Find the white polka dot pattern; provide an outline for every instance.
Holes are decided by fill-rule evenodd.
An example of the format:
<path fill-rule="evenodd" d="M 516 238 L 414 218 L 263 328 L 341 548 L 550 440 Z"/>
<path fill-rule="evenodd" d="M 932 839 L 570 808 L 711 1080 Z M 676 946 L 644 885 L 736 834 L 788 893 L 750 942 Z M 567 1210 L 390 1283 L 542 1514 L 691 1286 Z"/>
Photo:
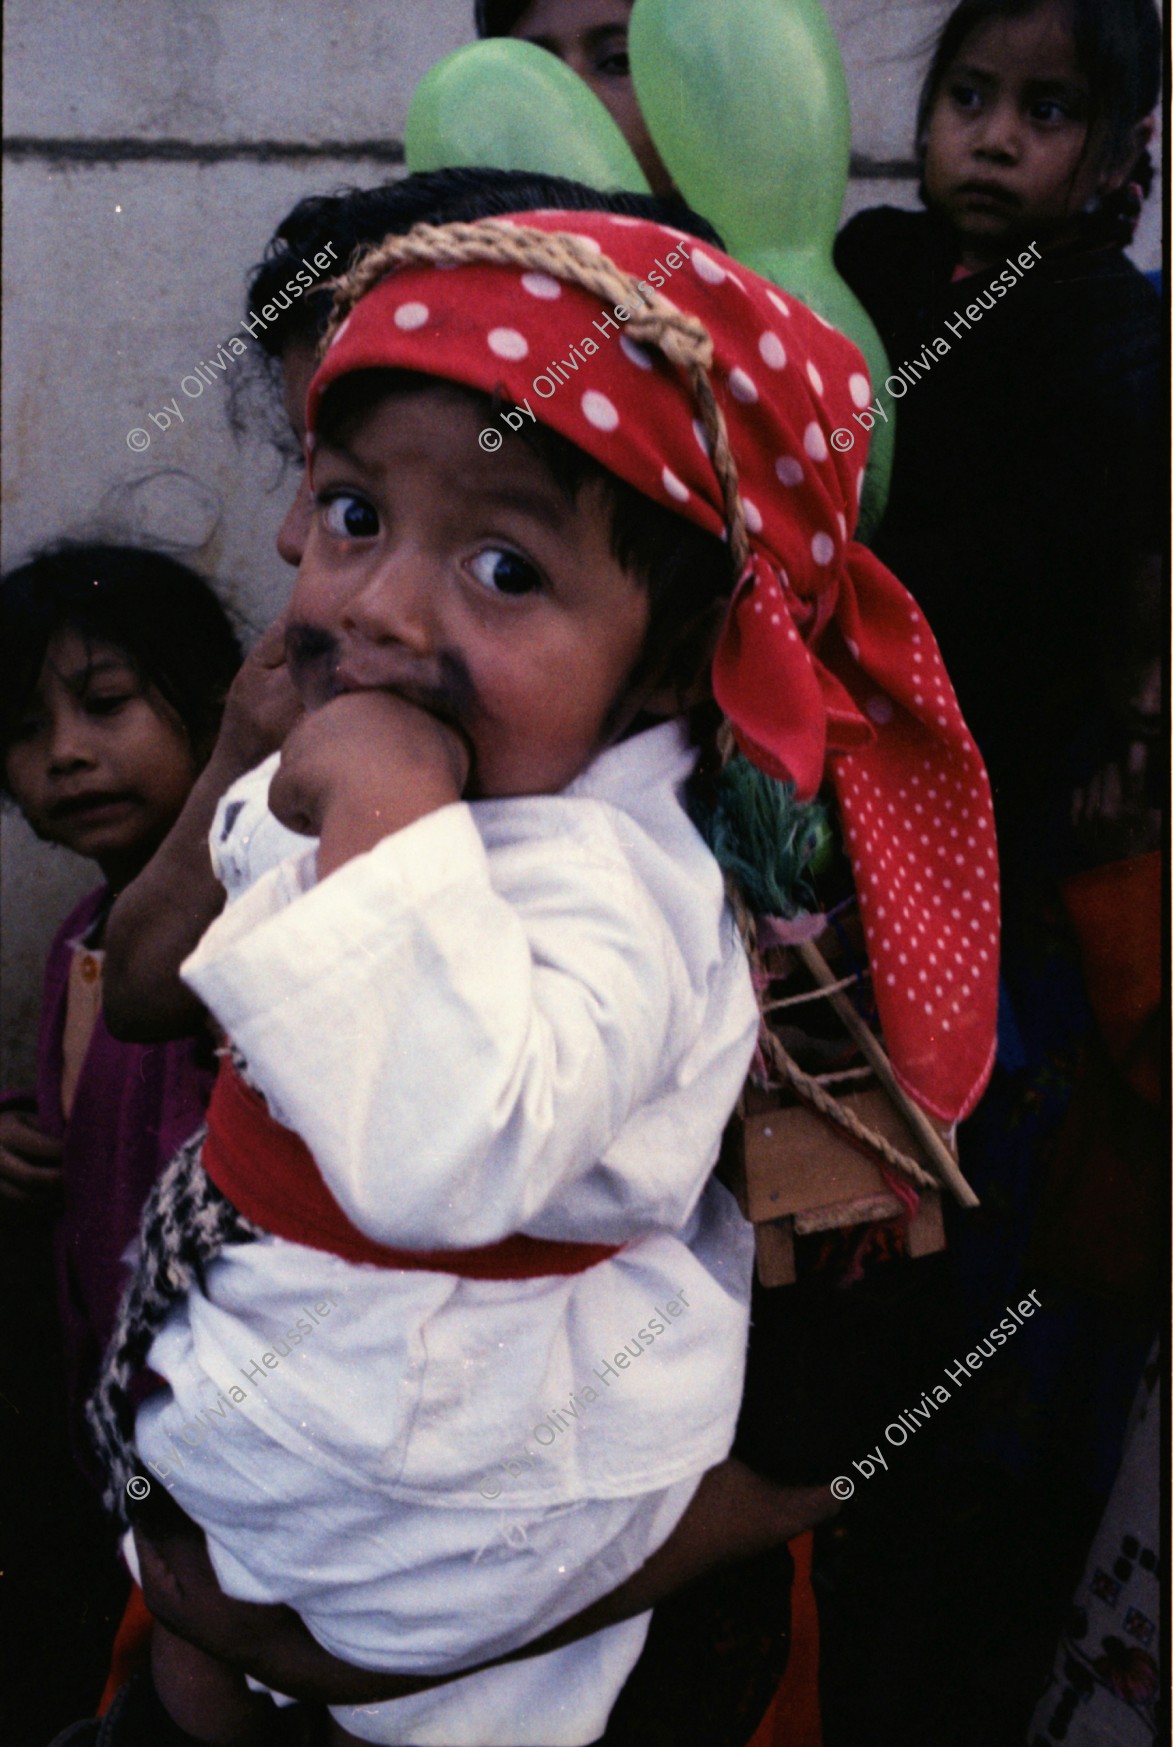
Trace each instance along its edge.
<path fill-rule="evenodd" d="M 606 395 L 592 389 L 582 395 L 582 410 L 588 421 L 599 430 L 609 432 L 615 430 L 619 424 L 619 414 L 613 403 Z"/>
<path fill-rule="evenodd" d="M 819 424 L 812 422 L 807 425 L 803 435 L 803 446 L 809 456 L 816 461 L 823 461 L 827 459 L 829 452 L 825 434 Z"/>
<path fill-rule="evenodd" d="M 511 328 L 493 328 L 488 335 L 488 344 L 491 351 L 500 358 L 514 360 L 525 358 L 529 350 L 528 344 L 522 334 Z"/>
<path fill-rule="evenodd" d="M 620 347 L 627 358 L 641 369 L 650 371 L 653 367 L 653 361 L 649 352 L 638 343 L 633 341 L 626 335 L 621 335 L 620 340 Z"/>
<path fill-rule="evenodd" d="M 787 359 L 784 346 L 777 334 L 772 331 L 766 331 L 760 336 L 758 346 L 760 356 L 770 369 L 779 370 L 786 366 Z"/>
<path fill-rule="evenodd" d="M 701 249 L 693 249 L 691 257 L 692 265 L 700 278 L 711 285 L 721 285 L 726 277 L 726 271 Z"/>
<path fill-rule="evenodd" d="M 542 300 L 553 301 L 559 299 L 562 294 L 562 288 L 558 280 L 543 272 L 526 272 L 521 275 L 520 282 L 523 289 L 531 296 Z"/>
<path fill-rule="evenodd" d="M 759 399 L 758 390 L 753 380 L 739 365 L 731 371 L 729 379 L 730 390 L 735 399 L 745 404 L 753 404 Z"/>

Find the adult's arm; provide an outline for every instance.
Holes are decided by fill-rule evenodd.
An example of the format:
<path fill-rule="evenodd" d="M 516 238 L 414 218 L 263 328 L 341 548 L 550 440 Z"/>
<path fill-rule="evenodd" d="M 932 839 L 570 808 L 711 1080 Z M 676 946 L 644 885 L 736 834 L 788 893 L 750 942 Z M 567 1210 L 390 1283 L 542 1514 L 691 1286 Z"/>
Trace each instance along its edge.
<path fill-rule="evenodd" d="M 135 1523 L 144 1597 L 153 1615 L 174 1632 L 276 1690 L 303 1701 L 330 1704 L 373 1703 L 406 1696 L 472 1673 L 472 1667 L 427 1678 L 360 1669 L 342 1662 L 316 1643 L 292 1609 L 239 1602 L 223 1595 L 209 1561 L 202 1532 L 170 1508 L 146 1525 Z M 706 1473 L 693 1500 L 670 1539 L 622 1586 L 524 1647 L 477 1669 L 548 1652 L 643 1612 L 712 1571 L 781 1544 L 829 1519 L 839 1509 L 828 1488 L 786 1488 L 767 1482 L 734 1458 Z"/>
<path fill-rule="evenodd" d="M 279 747 L 301 710 L 284 661 L 284 618 L 279 618 L 263 635 L 245 660 L 228 694 L 220 732 L 209 761 L 200 774 L 175 825 L 149 864 L 118 898 L 108 919 L 103 990 L 104 1016 L 112 1034 L 127 1041 L 151 1042 L 187 1035 L 199 1026 L 205 1014 L 201 1002 L 181 981 L 178 969 L 223 907 L 224 892 L 211 864 L 207 841 L 218 803 L 229 785 Z"/>

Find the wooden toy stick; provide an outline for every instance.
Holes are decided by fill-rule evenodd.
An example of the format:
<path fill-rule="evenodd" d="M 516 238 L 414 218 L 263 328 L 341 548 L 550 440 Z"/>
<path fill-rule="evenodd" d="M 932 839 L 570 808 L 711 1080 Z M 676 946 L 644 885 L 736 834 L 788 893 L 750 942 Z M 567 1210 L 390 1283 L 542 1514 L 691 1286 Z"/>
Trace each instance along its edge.
<path fill-rule="evenodd" d="M 940 1177 L 962 1206 L 977 1207 L 980 1201 L 962 1175 L 952 1155 L 930 1120 L 899 1084 L 885 1051 L 850 1002 L 840 991 L 837 978 L 816 946 L 809 942 L 799 942 L 792 947 L 815 980 L 824 990 L 841 1020 L 868 1060 L 880 1082 L 896 1104 L 933 1162 Z"/>

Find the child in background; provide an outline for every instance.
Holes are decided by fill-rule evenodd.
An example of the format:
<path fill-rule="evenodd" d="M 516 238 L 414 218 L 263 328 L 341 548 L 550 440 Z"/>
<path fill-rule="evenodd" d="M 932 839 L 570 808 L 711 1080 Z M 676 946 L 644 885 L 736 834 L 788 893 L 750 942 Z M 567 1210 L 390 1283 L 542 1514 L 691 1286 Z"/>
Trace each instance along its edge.
<path fill-rule="evenodd" d="M 874 318 L 897 375 L 875 386 L 881 415 L 899 401 L 893 492 L 875 550 L 900 574 L 929 616 L 992 779 L 1010 903 L 1049 830 L 1048 792 L 1062 821 L 1076 784 L 1066 769 L 1069 742 L 1090 717 L 1104 717 L 1105 667 L 1142 583 L 1146 559 L 1162 545 L 1161 325 L 1159 296 L 1123 253 L 1153 171 L 1147 148 L 1160 80 L 1160 25 L 1151 0 L 963 0 L 942 29 L 921 95 L 917 124 L 924 214 L 882 208 L 858 214 L 838 239 L 836 264 Z"/>
<path fill-rule="evenodd" d="M 143 1203 L 166 1161 L 200 1124 L 213 1081 L 214 1060 L 207 1031 L 148 1048 L 119 1042 L 106 1030 L 101 1009 L 104 922 L 117 892 L 146 865 L 177 817 L 216 735 L 226 691 L 240 663 L 239 646 L 223 609 L 204 579 L 170 558 L 142 548 L 62 542 L 8 573 L 0 584 L 3 783 L 37 836 L 97 862 L 104 881 L 69 914 L 54 939 L 46 969 L 35 1094 L 11 1095 L 0 1118 L 0 1192 L 12 1202 L 41 1203 L 50 1184 L 59 1184 L 65 1201 L 55 1237 L 58 1295 L 72 1424 L 79 1453 L 92 1471 L 80 1408 L 92 1388 L 127 1278 L 124 1252 L 135 1236 Z"/>
<path fill-rule="evenodd" d="M 144 1230 L 144 1264 L 94 1416 L 121 1491 L 128 1433 L 198 1522 L 228 1593 L 293 1605 L 328 1649 L 367 1666 L 464 1666 L 526 1640 L 644 1561 L 733 1438 L 748 1299 L 749 1240 L 708 1168 L 755 1042 L 756 1013 L 713 863 L 681 806 L 695 755 L 682 714 L 700 694 L 714 641 L 717 697 L 755 761 L 811 794 L 830 760 L 862 886 L 923 910 L 914 940 L 872 931 L 879 997 L 899 1071 L 928 1107 L 954 1115 L 977 1097 L 991 1052 L 996 925 L 992 904 L 947 921 L 938 822 L 881 843 L 867 820 L 930 770 L 973 830 L 984 893 L 997 892 L 987 786 L 922 619 L 888 573 L 850 540 L 861 470 L 828 447 L 860 387 L 855 350 L 799 306 L 722 257 L 640 220 L 550 212 L 513 224 L 452 227 L 375 252 L 310 393 L 315 518 L 290 615 L 290 657 L 309 715 L 286 743 L 272 804 L 319 845 L 243 890 L 187 967 L 272 1108 L 226 1071 L 202 1159 L 216 1190 L 184 1159 L 163 1183 Z M 594 1740 L 643 1634 L 643 1619 L 572 1648 L 343 1718 L 362 1740 Z M 573 1426 L 497 1503 L 486 1506 L 485 1464 L 564 1400 Z M 936 1018 L 920 984 L 957 928 L 968 983 Z M 297 1338 L 289 1291 L 338 1292 L 338 1319 Z M 133 1419 L 125 1393 L 131 1365 L 148 1355 L 171 1386 Z M 155 1678 L 183 1721 L 189 1657 L 166 1640 Z M 583 379 L 558 377 L 533 418 L 534 367 L 584 346 Z M 279 1317 L 282 1377 L 240 1392 L 239 1365 L 270 1347 Z M 177 1471 L 173 1433 L 206 1406 L 216 1433 Z M 669 305 L 639 280 L 661 255 L 674 270 Z M 596 1368 L 611 1349 L 640 1386 L 620 1394 Z M 931 708 L 914 703 L 912 645 L 931 679 Z M 602 343 L 584 337 L 613 300 L 624 311 Z M 169 1276 L 187 1290 L 155 1344 Z M 662 1300 L 699 1314 L 659 1332 Z M 216 1695 L 245 1732 L 239 1694 L 221 1682 Z M 195 1225 L 229 1242 L 218 1257 L 195 1241 Z"/>
<path fill-rule="evenodd" d="M 877 324 L 895 373 L 875 390 L 873 417 L 898 404 L 894 473 L 887 517 L 874 544 L 928 614 L 992 779 L 1003 873 L 1004 941 L 998 1063 L 986 1101 L 960 1133 L 961 1164 L 984 1207 L 956 1228 L 948 1259 L 957 1301 L 921 1306 L 920 1325 L 953 1323 L 953 1350 L 970 1347 L 995 1306 L 1037 1287 L 1044 1307 L 1021 1343 L 975 1384 L 945 1446 L 923 1460 L 908 1497 L 894 1488 L 869 1496 L 854 1525 L 854 1568 L 838 1587 L 836 1624 L 824 1640 L 833 1728 L 846 1740 L 942 1739 L 954 1715 L 974 1715 L 981 1739 L 1024 1739 L 1030 1715 L 1032 1643 L 1041 1684 L 1049 1645 L 1068 1606 L 1068 1584 L 1098 1515 L 1153 1322 L 1102 1289 L 1112 1264 L 1144 1247 L 1144 1227 L 1126 1230 L 1137 1206 L 1161 1191 L 1119 1103 L 1113 1125 L 1131 1148 L 1129 1162 L 1078 1183 L 1067 1166 L 1047 1226 L 1052 1267 L 1033 1254 L 1083 1053 L 1098 1048 L 1079 938 L 1065 918 L 1064 882 L 1097 859 L 1088 824 L 1114 765 L 1137 776 L 1135 853 L 1160 790 L 1142 741 L 1156 726 L 1160 698 L 1143 684 L 1159 666 L 1164 602 L 1152 557 L 1164 543 L 1162 335 L 1159 296 L 1124 253 L 1153 174 L 1147 147 L 1160 86 L 1161 32 L 1153 0 L 965 0 L 944 23 L 920 95 L 916 135 L 925 212 L 874 209 L 851 220 L 838 241 L 836 263 Z M 1072 1292 L 1077 1228 L 1103 1261 L 1097 1292 Z M 1147 925 L 1126 882 L 1114 918 L 1135 952 Z M 906 1531 L 912 1494 L 935 1553 L 921 1560 Z M 1005 1652 L 994 1680 L 984 1645 L 994 1617 Z M 926 1662 L 952 1669 L 948 1694 L 920 1677 Z M 1140 959 L 1159 957 L 1156 915 Z M 957 1573 L 943 1606 L 937 1573 Z"/>

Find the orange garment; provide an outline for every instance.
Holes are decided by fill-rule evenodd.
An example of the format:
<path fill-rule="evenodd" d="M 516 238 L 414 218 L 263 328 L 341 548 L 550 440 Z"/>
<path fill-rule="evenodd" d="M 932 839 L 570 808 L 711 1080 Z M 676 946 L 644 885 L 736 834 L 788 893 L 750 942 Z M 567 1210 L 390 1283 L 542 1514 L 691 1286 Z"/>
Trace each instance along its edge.
<path fill-rule="evenodd" d="M 1133 1089 L 1151 1105 L 1161 1100 L 1161 1066 L 1154 1051 L 1145 1049 L 1142 1031 L 1161 1000 L 1162 855 L 1158 850 L 1106 864 L 1068 879 L 1061 888 L 1062 901 L 1078 937 L 1087 994 L 1112 1061 L 1123 1070 Z"/>
<path fill-rule="evenodd" d="M 62 1067 L 61 1098 L 63 1115 L 68 1121 L 81 1072 L 101 1007 L 104 953 L 81 946 L 75 950 L 69 966 L 62 1045 Z"/>
<path fill-rule="evenodd" d="M 814 1532 L 808 1532 L 788 1544 L 795 1566 L 791 1597 L 791 1646 L 786 1672 L 764 1718 L 748 1747 L 822 1747 L 821 1717 L 818 1681 L 819 1632 L 817 1610 L 811 1578 Z"/>
<path fill-rule="evenodd" d="M 104 1716 L 122 1686 L 136 1673 L 149 1667 L 150 1636 L 154 1621 L 145 1603 L 140 1586 L 133 1584 L 113 1645 L 110 1667 L 103 1692 L 97 1708 L 97 1716 Z"/>

